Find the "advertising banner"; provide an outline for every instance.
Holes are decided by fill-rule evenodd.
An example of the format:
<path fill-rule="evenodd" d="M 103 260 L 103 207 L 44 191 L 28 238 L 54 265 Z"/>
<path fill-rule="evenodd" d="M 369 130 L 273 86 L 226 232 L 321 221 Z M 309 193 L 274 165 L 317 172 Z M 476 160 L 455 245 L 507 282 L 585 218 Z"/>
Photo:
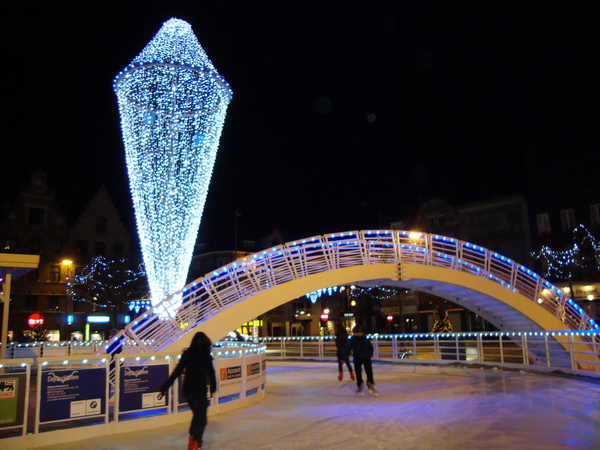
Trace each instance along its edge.
<path fill-rule="evenodd" d="M 106 378 L 106 368 L 95 368 L 94 369 L 62 370 L 43 372 L 41 376 L 40 419 L 40 423 L 70 419 L 76 419 L 105 414 Z"/>
<path fill-rule="evenodd" d="M 246 357 L 246 397 L 254 394 L 258 391 L 261 386 L 262 382 L 262 355 L 255 355 Z"/>
<path fill-rule="evenodd" d="M 167 397 L 160 397 L 160 388 L 162 384 L 169 377 L 169 366 L 165 364 L 160 365 L 130 366 L 120 368 L 119 395 L 119 412 L 125 412 L 164 407 L 167 405 Z"/>
<path fill-rule="evenodd" d="M 25 389 L 25 374 L 15 374 L 13 375 L 0 375 L 0 428 L 15 426 L 23 425 L 23 420 Z"/>
<path fill-rule="evenodd" d="M 267 380 L 266 373 L 266 358 L 263 354 L 262 359 L 262 389 L 265 389 L 266 385 L 266 378 Z"/>
<path fill-rule="evenodd" d="M 229 401 L 239 398 L 242 390 L 242 368 L 240 359 L 236 359 L 230 360 L 225 359 L 217 360 L 217 373 L 218 383 L 219 403 L 223 403 Z"/>

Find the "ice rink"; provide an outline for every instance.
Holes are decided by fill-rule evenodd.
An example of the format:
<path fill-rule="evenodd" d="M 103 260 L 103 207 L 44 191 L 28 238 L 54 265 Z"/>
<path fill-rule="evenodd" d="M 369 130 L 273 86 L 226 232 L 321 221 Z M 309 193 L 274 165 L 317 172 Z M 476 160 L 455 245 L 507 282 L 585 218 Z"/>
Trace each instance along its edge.
<path fill-rule="evenodd" d="M 374 363 L 374 371 L 379 397 L 374 397 L 367 392 L 355 394 L 355 384 L 346 377 L 341 383 L 337 378 L 337 364 L 332 362 L 268 361 L 267 366 L 269 392 L 264 400 L 248 407 L 210 417 L 204 438 L 203 450 L 307 449 L 360 450 L 380 449 L 421 450 L 505 449 L 516 450 L 600 449 L 600 384 L 571 378 L 501 370 L 454 367 Z M 187 449 L 188 423 L 46 447 L 44 450 Z"/>

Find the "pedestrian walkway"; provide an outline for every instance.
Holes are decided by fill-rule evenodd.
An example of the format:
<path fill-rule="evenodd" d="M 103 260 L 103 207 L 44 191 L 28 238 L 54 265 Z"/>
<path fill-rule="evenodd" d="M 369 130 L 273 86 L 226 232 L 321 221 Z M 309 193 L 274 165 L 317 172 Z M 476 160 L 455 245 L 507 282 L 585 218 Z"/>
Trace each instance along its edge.
<path fill-rule="evenodd" d="M 502 370 L 374 363 L 375 380 L 381 396 L 373 397 L 366 391 L 360 395 L 355 393 L 355 384 L 348 379 L 338 381 L 337 363 L 282 361 L 268 361 L 267 366 L 269 392 L 264 400 L 245 408 L 209 417 L 203 450 L 317 449 L 340 450 L 459 450 L 470 449 L 551 450 L 558 449 L 596 450 L 600 448 L 600 384 L 570 378 Z M 187 448 L 187 423 L 165 427 L 45 447 L 44 450 L 183 450 Z"/>

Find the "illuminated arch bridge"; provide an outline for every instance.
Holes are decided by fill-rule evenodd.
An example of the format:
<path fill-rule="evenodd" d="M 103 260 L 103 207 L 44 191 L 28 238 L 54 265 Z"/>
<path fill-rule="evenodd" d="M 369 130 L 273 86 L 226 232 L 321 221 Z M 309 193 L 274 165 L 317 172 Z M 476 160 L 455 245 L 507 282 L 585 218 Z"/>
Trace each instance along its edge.
<path fill-rule="evenodd" d="M 256 253 L 227 265 L 191 283 L 128 325 L 123 333 L 137 344 L 124 348 L 125 352 L 150 352 L 178 350 L 188 345 L 192 332 L 201 329 L 215 341 L 240 325 L 284 303 L 310 292 L 336 285 L 393 286 L 426 292 L 454 302 L 479 315 L 502 331 L 599 330 L 598 325 L 577 305 L 559 289 L 524 266 L 482 247 L 444 236 L 403 231 L 384 230 L 380 231 L 355 231 L 317 236 L 291 242 Z M 183 297 L 183 304 L 176 312 L 169 309 L 170 299 Z M 556 345 L 568 345 L 557 341 Z"/>

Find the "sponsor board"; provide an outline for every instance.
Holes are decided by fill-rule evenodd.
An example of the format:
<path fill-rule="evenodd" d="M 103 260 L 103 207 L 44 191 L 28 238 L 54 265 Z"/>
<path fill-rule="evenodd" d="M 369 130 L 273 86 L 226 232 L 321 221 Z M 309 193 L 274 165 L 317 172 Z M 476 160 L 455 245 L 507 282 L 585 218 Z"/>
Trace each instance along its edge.
<path fill-rule="evenodd" d="M 259 387 L 262 383 L 262 359 L 261 355 L 255 355 L 253 356 L 248 356 L 246 359 L 246 391 L 251 390 Z"/>
<path fill-rule="evenodd" d="M 18 419 L 23 413 L 19 414 L 20 404 L 24 402 L 18 398 L 23 396 L 19 394 L 19 383 L 20 379 L 19 375 L 16 376 L 0 376 L 0 427 L 13 425 L 17 425 Z M 22 425 L 22 419 L 20 423 Z"/>
<path fill-rule="evenodd" d="M 164 407 L 167 405 L 167 396 L 160 396 L 160 388 L 162 384 L 169 376 L 169 367 L 165 364 L 160 365 L 130 366 L 120 367 L 119 388 L 119 413 L 125 412 Z"/>
<path fill-rule="evenodd" d="M 105 410 L 104 400 L 106 395 L 106 371 L 103 367 L 96 369 L 62 370 L 43 372 L 41 376 L 40 423 L 87 417 L 104 414 Z"/>
<path fill-rule="evenodd" d="M 239 361 L 221 360 L 217 360 L 218 386 L 219 398 L 226 397 L 235 394 L 239 394 L 242 389 L 242 365 L 239 365 Z"/>

